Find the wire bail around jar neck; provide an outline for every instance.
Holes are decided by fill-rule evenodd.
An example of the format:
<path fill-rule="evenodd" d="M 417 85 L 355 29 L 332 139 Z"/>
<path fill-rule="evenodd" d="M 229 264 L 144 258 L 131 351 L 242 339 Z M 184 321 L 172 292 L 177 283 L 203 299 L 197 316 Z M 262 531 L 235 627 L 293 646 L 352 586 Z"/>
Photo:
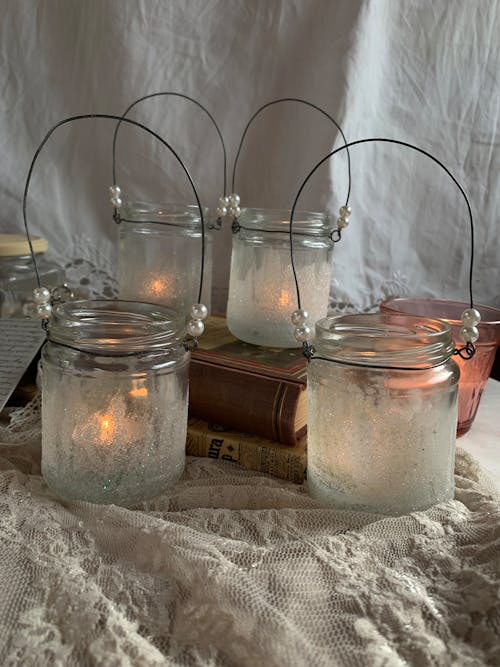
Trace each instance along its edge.
<path fill-rule="evenodd" d="M 244 208 L 241 212 L 240 220 L 233 221 L 232 229 L 233 233 L 237 233 L 241 230 L 250 234 L 254 233 L 286 235 L 288 238 L 289 230 L 289 220 L 290 210 L 250 208 Z M 307 211 L 299 211 L 295 223 L 294 235 L 298 237 L 331 239 L 332 226 L 330 216 L 326 213 Z"/>
<path fill-rule="evenodd" d="M 315 343 L 318 351 L 326 359 L 350 366 L 384 369 L 413 370 L 425 370 L 439 366 L 448 360 L 452 354 L 454 346 L 449 325 L 441 320 L 428 317 L 424 318 L 407 314 L 377 313 L 371 314 L 359 313 L 327 317 L 317 322 Z"/>
<path fill-rule="evenodd" d="M 308 324 L 309 314 L 302 306 L 297 274 L 294 259 L 293 224 L 295 210 L 299 199 L 306 185 L 310 179 L 319 168 L 336 154 L 357 145 L 369 143 L 389 143 L 405 147 L 415 151 L 429 158 L 443 169 L 457 187 L 465 200 L 469 218 L 470 228 L 469 301 L 470 307 L 464 310 L 461 317 L 463 326 L 460 332 L 460 336 L 465 345 L 453 350 L 453 355 L 457 355 L 466 360 L 472 359 L 476 350 L 474 343 L 478 340 L 479 334 L 477 327 L 481 319 L 481 315 L 474 306 L 472 284 L 474 256 L 474 227 L 472 211 L 468 197 L 461 185 L 448 168 L 432 154 L 417 146 L 403 141 L 385 138 L 367 138 L 350 142 L 332 151 L 320 160 L 307 175 L 299 188 L 291 209 L 289 228 L 290 253 L 292 270 L 295 284 L 297 300 L 297 309 L 291 315 L 291 321 L 295 328 L 294 333 L 296 340 L 302 343 L 304 356 L 310 361 L 317 359 L 333 362 L 333 360 L 326 357 L 317 356 L 310 341 L 311 329 Z M 354 362 L 349 362 L 350 365 L 367 367 L 367 364 L 358 364 Z M 338 232 L 338 240 L 342 239 L 340 226 Z M 406 368 L 403 370 L 423 370 L 420 368 Z M 402 370 L 401 368 L 393 367 L 397 370 Z M 343 363 L 335 360 L 334 363 Z M 389 365 L 384 368 L 393 368 Z"/>
<path fill-rule="evenodd" d="M 347 227 L 349 223 L 349 217 L 352 211 L 349 205 L 349 201 L 351 189 L 351 167 L 349 145 L 340 124 L 328 113 L 323 109 L 313 103 L 303 99 L 289 97 L 291 98 L 280 98 L 269 102 L 263 105 L 251 116 L 244 129 L 237 151 L 233 166 L 231 187 L 233 194 L 226 196 L 220 198 L 217 212 L 220 218 L 229 215 L 232 219 L 232 229 L 233 233 L 237 233 L 242 229 L 246 229 L 239 221 L 239 217 L 242 210 L 240 206 L 241 201 L 239 195 L 235 193 L 235 183 L 237 166 L 246 136 L 252 123 L 260 113 L 268 108 L 277 104 L 293 102 L 304 105 L 317 111 L 325 117 L 337 128 L 344 142 L 344 146 L 347 156 L 348 186 L 345 204 L 339 209 L 339 217 L 337 221 L 337 229 L 331 232 L 330 237 L 334 243 L 340 240 L 338 229 Z"/>
<path fill-rule="evenodd" d="M 132 109 L 144 101 L 158 97 L 177 97 L 191 102 L 202 110 L 208 117 L 212 123 L 216 131 L 220 141 L 223 155 L 223 195 L 226 196 L 227 186 L 227 152 L 223 136 L 219 127 L 214 117 L 207 109 L 207 108 L 194 98 L 186 94 L 169 91 L 151 93 L 141 97 L 130 104 L 120 118 L 114 130 L 112 148 L 112 179 L 115 189 L 117 184 L 116 171 L 116 147 L 118 134 L 121 124 L 126 118 Z M 113 218 L 117 224 L 125 220 L 119 215 L 118 210 L 119 206 L 114 206 L 114 211 Z M 214 229 L 220 229 L 222 225 L 222 218 L 219 216 L 216 222 L 209 226 Z M 118 205 L 120 199 L 121 191 L 113 190 L 112 194 L 116 193 L 115 201 Z"/>
<path fill-rule="evenodd" d="M 37 306 L 37 313 L 42 318 L 45 330 L 47 331 L 47 321 L 50 317 L 53 305 L 72 299 L 73 295 L 68 286 L 58 287 L 51 291 L 46 287 L 42 286 L 27 218 L 27 197 L 34 167 L 43 148 L 55 130 L 62 126 L 75 121 L 87 119 L 109 119 L 127 123 L 143 130 L 156 139 L 170 151 L 182 168 L 194 193 L 201 220 L 201 260 L 198 299 L 198 303 L 192 305 L 190 312 L 191 318 L 187 325 L 187 333 L 191 336 L 182 343 L 186 348 L 197 347 L 197 338 L 204 332 L 204 321 L 208 314 L 208 310 L 201 300 L 205 259 L 205 225 L 203 208 L 200 201 L 197 190 L 187 168 L 178 154 L 162 137 L 144 125 L 136 121 L 111 114 L 84 114 L 66 118 L 60 121 L 49 130 L 38 147 L 31 162 L 24 189 L 22 207 L 24 227 L 34 268 L 37 285 L 34 291 L 34 299 Z M 119 193 L 115 191 L 115 195 L 119 198 L 120 189 L 118 188 Z"/>

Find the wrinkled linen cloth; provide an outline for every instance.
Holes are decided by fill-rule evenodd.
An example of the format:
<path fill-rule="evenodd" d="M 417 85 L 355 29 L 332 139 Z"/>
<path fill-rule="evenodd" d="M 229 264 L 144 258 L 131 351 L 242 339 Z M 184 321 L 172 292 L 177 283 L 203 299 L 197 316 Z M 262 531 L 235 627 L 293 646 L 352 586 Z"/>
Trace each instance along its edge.
<path fill-rule="evenodd" d="M 321 509 L 307 494 L 307 488 L 241 469 L 235 464 L 204 459 L 188 459 L 185 474 L 175 489 L 134 509 L 59 501 L 40 477 L 39 414 L 36 401 L 30 408 L 13 414 L 11 424 L 0 431 L 0 664 L 4 667 L 23 665 L 46 666 L 266 665 L 351 666 L 450 665 L 471 666 L 500 665 L 500 503 L 473 460 L 461 450 L 457 450 L 455 499 L 426 511 L 398 518 Z"/>
<path fill-rule="evenodd" d="M 475 220 L 475 300 L 500 308 L 500 236 L 498 232 L 500 144 L 500 0 L 171 0 L 162 3 L 149 0 L 49 0 L 0 0 L 0 147 L 0 232 L 22 232 L 21 199 L 31 158 L 47 131 L 62 118 L 83 113 L 122 113 L 135 99 L 154 92 L 172 91 L 196 97 L 216 118 L 227 145 L 229 193 L 234 159 L 246 123 L 261 105 L 281 97 L 303 97 L 325 109 L 340 123 L 348 140 L 382 136 L 415 143 L 438 157 L 453 172 L 470 197 Z M 435 164 L 406 148 L 377 144 L 352 148 L 351 222 L 334 251 L 332 299 L 338 309 L 345 302 L 359 310 L 396 293 L 465 300 L 471 244 L 465 203 L 447 175 Z M 76 234 L 83 234 L 113 262 L 116 258 L 118 227 L 113 223 L 108 188 L 111 183 L 111 150 L 114 121 L 86 120 L 58 129 L 43 150 L 34 171 L 28 199 L 28 216 L 32 230 L 48 239 L 52 252 L 65 255 Z M 239 160 L 234 189 L 241 197 L 241 207 L 290 208 L 305 176 L 320 159 L 343 142 L 336 129 L 321 114 L 295 103 L 268 108 L 251 126 Z M 217 135 L 204 113 L 186 100 L 158 97 L 135 106 L 129 117 L 147 124 L 169 142 L 187 164 L 203 204 L 215 209 L 223 188 L 223 158 Z M 117 145 L 117 180 L 126 199 L 162 203 L 196 203 L 188 182 L 172 155 L 138 128 L 122 127 Z M 301 196 L 298 209 L 328 212 L 335 221 L 348 189 L 346 154 L 340 153 L 314 175 Z M 214 237 L 213 307 L 221 312 L 226 305 L 232 238 L 230 221 Z"/>

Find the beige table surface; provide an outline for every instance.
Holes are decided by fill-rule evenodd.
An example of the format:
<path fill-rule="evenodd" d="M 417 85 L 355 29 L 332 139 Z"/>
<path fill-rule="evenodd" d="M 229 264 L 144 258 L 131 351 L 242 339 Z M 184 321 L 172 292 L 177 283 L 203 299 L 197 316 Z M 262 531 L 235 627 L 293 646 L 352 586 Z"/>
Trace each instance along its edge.
<path fill-rule="evenodd" d="M 490 379 L 483 394 L 476 418 L 469 432 L 457 440 L 457 446 L 462 447 L 476 458 L 484 469 L 495 481 L 500 489 L 500 381 Z"/>

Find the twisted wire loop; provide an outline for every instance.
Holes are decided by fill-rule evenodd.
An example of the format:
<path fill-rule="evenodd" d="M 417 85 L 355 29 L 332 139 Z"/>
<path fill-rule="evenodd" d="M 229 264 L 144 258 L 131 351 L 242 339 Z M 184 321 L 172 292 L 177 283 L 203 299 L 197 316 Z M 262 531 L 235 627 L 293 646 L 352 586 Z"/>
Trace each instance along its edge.
<path fill-rule="evenodd" d="M 259 114 L 266 109 L 277 104 L 292 102 L 302 104 L 314 109 L 330 120 L 340 133 L 343 140 L 347 156 L 348 182 L 348 187 L 345 204 L 347 206 L 349 202 L 351 187 L 351 164 L 349 148 L 345 135 L 339 123 L 333 117 L 320 107 L 304 99 L 290 97 L 288 98 L 280 98 L 267 103 L 263 105 L 254 113 L 245 126 L 237 151 L 233 166 L 232 177 L 232 192 L 235 192 L 235 183 L 237 166 L 244 142 L 250 126 Z"/>
<path fill-rule="evenodd" d="M 190 352 L 197 349 L 199 345 L 197 338 L 190 338 L 190 339 L 183 340 L 182 345 L 185 350 L 185 351 Z"/>
<path fill-rule="evenodd" d="M 453 356 L 458 356 L 464 360 L 468 360 L 472 358 L 476 352 L 476 348 L 473 343 L 467 342 L 465 346 L 460 348 L 455 348 L 453 352 Z"/>
<path fill-rule="evenodd" d="M 338 243 L 342 238 L 342 233 L 340 228 L 337 228 L 332 230 L 329 236 L 329 237 L 333 243 Z"/>
<path fill-rule="evenodd" d="M 236 217 L 235 219 L 234 217 L 231 227 L 233 234 L 235 234 L 239 232 L 242 228 Z"/>
<path fill-rule="evenodd" d="M 332 151 L 325 156 L 312 168 L 303 181 L 294 200 L 291 211 L 289 229 L 290 251 L 291 264 L 296 291 L 298 309 L 302 309 L 300 290 L 294 258 L 293 224 L 294 216 L 298 201 L 305 187 L 311 178 L 320 167 L 338 153 L 358 145 L 370 143 L 388 143 L 408 148 L 424 155 L 442 168 L 459 190 L 465 202 L 468 214 L 470 234 L 470 255 L 468 287 L 470 308 L 474 309 L 473 294 L 474 238 L 474 224 L 471 206 L 465 191 L 451 171 L 435 156 L 421 148 L 411 143 L 393 139 L 375 137 L 352 141 Z M 453 353 L 464 359 L 471 359 L 475 352 L 475 346 L 469 341 L 465 346 L 455 349 Z M 423 370 L 415 368 L 409 368 L 405 369 L 394 367 L 394 370 Z M 308 360 L 319 357 L 308 356 Z M 336 360 L 334 363 L 343 363 Z M 339 241 L 341 236 L 339 229 Z M 329 361 L 333 360 L 322 358 Z M 385 367 L 390 369 L 393 367 Z"/>
<path fill-rule="evenodd" d="M 308 363 L 310 362 L 313 357 L 314 353 L 314 348 L 311 343 L 307 342 L 309 341 L 304 341 L 302 345 L 302 353 L 303 355 L 306 359 Z"/>
<path fill-rule="evenodd" d="M 227 155 L 226 146 L 220 129 L 213 115 L 196 99 L 185 94 L 171 91 L 162 91 L 153 93 L 140 97 L 129 105 L 118 121 L 114 130 L 112 148 L 112 173 L 113 183 L 116 184 L 116 147 L 118 134 L 121 124 L 126 118 L 132 109 L 141 102 L 158 97 L 177 97 L 191 102 L 201 109 L 209 118 L 213 125 L 219 137 L 223 155 L 223 192 L 225 197 L 227 188 Z"/>
<path fill-rule="evenodd" d="M 180 165 L 189 182 L 195 196 L 197 205 L 200 215 L 202 233 L 201 236 L 201 261 L 198 300 L 200 303 L 203 287 L 203 280 L 205 260 L 205 224 L 202 205 L 192 178 L 184 163 L 176 151 L 159 135 L 141 123 L 130 119 L 110 114 L 84 114 L 75 116 L 68 117 L 60 121 L 49 130 L 38 147 L 32 159 L 29 169 L 25 184 L 22 203 L 23 221 L 24 227 L 30 250 L 31 259 L 33 263 L 36 278 L 37 286 L 41 286 L 40 276 L 28 224 L 27 215 L 27 200 L 29 188 L 34 168 L 40 154 L 43 148 L 51 136 L 58 128 L 75 121 L 87 119 L 107 119 L 120 121 L 142 129 L 157 140 L 170 151 Z M 47 325 L 42 325 L 46 331 Z M 114 219 L 117 213 L 115 208 Z"/>

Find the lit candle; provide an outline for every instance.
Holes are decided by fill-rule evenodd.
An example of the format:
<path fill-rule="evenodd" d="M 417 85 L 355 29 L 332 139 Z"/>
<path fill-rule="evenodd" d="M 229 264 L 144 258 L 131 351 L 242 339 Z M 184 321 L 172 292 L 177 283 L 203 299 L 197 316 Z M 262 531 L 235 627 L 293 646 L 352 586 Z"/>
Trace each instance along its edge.
<path fill-rule="evenodd" d="M 171 311 L 143 303 L 114 301 L 69 302 L 55 308 L 55 315 L 50 324 L 51 337 L 42 352 L 43 384 L 42 417 L 42 473 L 49 486 L 64 499 L 117 504 L 128 506 L 155 496 L 175 484 L 184 469 L 187 414 L 188 354 L 178 341 L 184 319 L 178 316 L 173 321 Z M 151 343 L 151 327 L 156 335 Z M 67 346 L 68 339 L 77 349 Z"/>
<path fill-rule="evenodd" d="M 119 229 L 119 266 L 118 277 L 120 298 L 141 301 L 163 305 L 176 310 L 189 317 L 191 305 L 200 301 L 198 294 L 201 266 L 201 218 L 198 206 L 165 204 L 159 205 L 140 202 L 127 202 L 123 209 L 124 219 Z M 205 227 L 205 251 L 202 302 L 210 308 L 212 261 L 212 232 Z M 204 221 L 208 223 L 208 209 L 204 209 Z"/>
<path fill-rule="evenodd" d="M 79 446 L 84 442 L 93 444 L 98 447 L 127 448 L 140 436 L 141 429 L 137 419 L 129 416 L 124 398 L 120 395 L 114 395 L 105 410 L 98 411 L 90 416 L 83 425 L 76 425 L 73 432 L 73 442 Z M 141 389 L 133 389 L 128 393 L 137 392 Z"/>
<path fill-rule="evenodd" d="M 310 493 L 326 506 L 378 512 L 397 515 L 424 509 L 453 497 L 454 481 L 453 477 L 458 371 L 450 356 L 452 348 L 450 332 L 442 322 L 420 318 L 407 318 L 399 323 L 376 314 L 327 318 L 317 324 L 314 345 L 318 355 L 329 360 L 312 360 L 308 367 L 308 482 Z"/>
<path fill-rule="evenodd" d="M 258 210 L 246 209 L 239 220 L 244 227 L 233 239 L 227 318 L 229 330 L 238 338 L 253 344 L 274 347 L 296 348 L 301 346 L 295 338 L 290 320 L 291 314 L 296 308 L 296 289 L 290 259 L 289 218 L 289 213 L 285 211 L 258 212 Z M 311 324 L 327 315 L 330 285 L 332 244 L 327 234 L 328 224 L 326 217 L 319 214 L 302 214 L 307 220 L 297 225 L 298 233 L 294 238 L 295 264 L 303 302 L 309 314 Z"/>
<path fill-rule="evenodd" d="M 146 276 L 143 287 L 141 291 L 141 297 L 148 302 L 157 303 L 166 303 L 172 299 L 175 294 L 175 283 L 172 276 L 166 275 Z"/>

